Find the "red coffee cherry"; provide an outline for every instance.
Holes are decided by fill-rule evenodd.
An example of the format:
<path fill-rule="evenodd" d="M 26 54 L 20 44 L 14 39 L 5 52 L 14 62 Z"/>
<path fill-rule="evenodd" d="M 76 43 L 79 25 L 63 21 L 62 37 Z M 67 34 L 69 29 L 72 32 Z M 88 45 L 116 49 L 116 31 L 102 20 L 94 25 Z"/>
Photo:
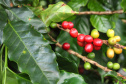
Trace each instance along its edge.
<path fill-rule="evenodd" d="M 93 44 L 96 46 L 102 46 L 103 42 L 101 39 L 97 38 L 93 40 Z"/>
<path fill-rule="evenodd" d="M 68 22 L 68 29 L 70 29 L 74 27 L 74 24 L 72 22 Z"/>
<path fill-rule="evenodd" d="M 69 26 L 68 22 L 66 21 L 64 21 L 63 23 L 62 21 L 62 25 L 63 29 L 67 29 Z"/>
<path fill-rule="evenodd" d="M 62 46 L 62 47 L 64 50 L 68 50 L 70 48 L 70 44 L 68 43 L 64 43 Z"/>
<path fill-rule="evenodd" d="M 86 35 L 84 41 L 85 39 L 85 42 L 89 43 L 93 42 L 93 38 L 89 35 Z"/>
<path fill-rule="evenodd" d="M 76 38 L 78 36 L 78 32 L 77 29 L 73 28 L 72 28 L 69 33 L 71 37 Z"/>
<path fill-rule="evenodd" d="M 93 46 L 94 50 L 100 50 L 101 48 L 101 46 L 95 46 L 94 44 L 94 48 Z"/>
<path fill-rule="evenodd" d="M 93 44 L 86 44 L 84 49 L 85 49 L 86 52 L 89 53 L 93 51 Z"/>
<path fill-rule="evenodd" d="M 84 42 L 81 42 L 77 41 L 77 43 L 80 47 L 84 47 L 84 45 L 85 47 Z"/>
<path fill-rule="evenodd" d="M 83 34 L 79 34 L 77 37 L 77 41 L 84 42 L 85 35 Z"/>

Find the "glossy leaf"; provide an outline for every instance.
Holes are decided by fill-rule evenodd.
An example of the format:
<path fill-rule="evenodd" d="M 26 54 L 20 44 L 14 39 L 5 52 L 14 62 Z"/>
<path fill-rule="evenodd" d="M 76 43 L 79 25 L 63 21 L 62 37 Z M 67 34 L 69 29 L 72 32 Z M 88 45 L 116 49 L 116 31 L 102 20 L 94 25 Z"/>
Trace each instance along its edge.
<path fill-rule="evenodd" d="M 125 5 L 126 1 L 126 0 L 122 0 L 121 4 L 121 8 L 122 7 L 124 12 L 126 12 L 126 3 Z"/>
<path fill-rule="evenodd" d="M 93 27 L 97 29 L 101 32 L 106 33 L 108 29 L 116 27 L 115 26 L 115 15 L 91 15 L 90 19 L 91 23 L 93 26 Z M 92 11 L 105 11 L 104 7 L 96 0 L 90 0 L 88 4 L 88 8 Z"/>
<path fill-rule="evenodd" d="M 60 74 L 60 79 L 57 84 L 87 84 L 84 80 L 82 76 L 77 74 L 67 72 L 63 71 L 61 71 Z"/>
<path fill-rule="evenodd" d="M 126 33 L 125 28 L 126 28 L 126 24 L 122 22 L 122 21 L 118 19 L 118 21 L 116 23 L 116 28 L 114 29 L 115 33 L 115 35 L 117 35 L 121 37 L 121 41 L 118 43 L 124 45 L 126 44 L 126 36 L 125 38 Z"/>
<path fill-rule="evenodd" d="M 33 26 L 34 26 L 34 28 L 38 31 L 42 33 L 47 33 L 46 28 L 45 30 L 45 25 L 39 18 L 35 16 L 33 12 L 27 7 L 23 7 L 19 8 L 10 8 L 10 10 L 6 10 L 8 14 L 10 20 L 12 21 L 21 20 L 30 24 Z"/>
<path fill-rule="evenodd" d="M 59 2 L 53 5 L 51 5 L 45 10 L 41 13 L 41 17 L 43 21 L 46 25 L 46 26 L 50 26 L 48 25 L 52 22 L 60 22 L 64 20 L 73 15 L 72 10 L 69 6 L 62 2 Z"/>
<path fill-rule="evenodd" d="M 75 62 L 70 61 L 69 59 L 62 56 L 58 53 L 56 53 L 58 65 L 60 70 L 64 70 L 68 72 L 78 73 L 78 67 Z"/>
<path fill-rule="evenodd" d="M 0 20 L 0 46 L 2 43 L 3 30 L 7 23 L 7 15 L 5 11 L 0 4 L 0 17 L 1 15 Z"/>
<path fill-rule="evenodd" d="M 57 65 L 55 58 L 56 57 L 54 52 L 52 51 L 50 46 L 48 44 L 47 40 L 45 40 L 43 36 L 32 28 L 31 27 L 30 25 L 20 21 L 16 22 L 12 22 L 8 24 L 4 30 L 4 38 L 3 36 L 4 43 L 8 48 L 8 56 L 11 61 L 15 61 L 18 65 L 20 72 L 28 74 L 32 82 L 32 83 L 37 84 L 35 83 L 42 84 L 56 84 L 57 81 L 59 76 Z"/>
<path fill-rule="evenodd" d="M 77 41 L 77 39 L 76 38 L 72 38 L 69 34 L 68 32 L 62 31 L 61 30 L 59 37 L 58 35 L 57 41 L 61 43 L 62 44 L 66 42 L 70 43 L 70 47 L 71 45 L 70 49 L 71 49 L 81 54 L 82 54 L 83 50 L 83 47 L 78 46 Z M 79 33 L 88 34 L 89 34 L 90 30 L 89 22 L 87 18 L 84 16 L 79 16 L 73 21 L 74 25 L 74 29 L 75 27 L 77 29 Z M 77 65 L 78 66 L 80 61 L 81 60 L 77 57 L 71 54 L 70 54 L 66 51 L 58 47 L 57 46 L 56 51 L 61 54 L 62 57 L 66 57 L 67 58 L 71 61 L 75 62 Z"/>
<path fill-rule="evenodd" d="M 86 6 L 86 5 L 88 1 L 89 0 L 70 0 L 68 4 L 74 11 L 79 11 L 80 7 L 85 6 Z"/>
<path fill-rule="evenodd" d="M 103 76 L 104 77 L 108 76 L 113 77 L 120 81 L 122 80 L 122 78 L 118 76 L 116 72 L 114 71 L 108 71 L 110 72 L 106 72 Z"/>
<path fill-rule="evenodd" d="M 33 84 L 29 81 L 31 80 L 28 80 L 18 75 L 8 68 L 7 69 L 7 74 L 6 78 L 7 76 L 6 84 Z"/>

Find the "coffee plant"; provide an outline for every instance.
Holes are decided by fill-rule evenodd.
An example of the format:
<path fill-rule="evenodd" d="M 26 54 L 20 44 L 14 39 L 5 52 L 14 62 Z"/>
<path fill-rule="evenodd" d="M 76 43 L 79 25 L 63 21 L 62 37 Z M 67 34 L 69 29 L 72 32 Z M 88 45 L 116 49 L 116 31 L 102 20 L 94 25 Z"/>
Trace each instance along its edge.
<path fill-rule="evenodd" d="M 125 84 L 126 82 L 126 21 L 126 0 L 0 0 L 0 84 Z"/>

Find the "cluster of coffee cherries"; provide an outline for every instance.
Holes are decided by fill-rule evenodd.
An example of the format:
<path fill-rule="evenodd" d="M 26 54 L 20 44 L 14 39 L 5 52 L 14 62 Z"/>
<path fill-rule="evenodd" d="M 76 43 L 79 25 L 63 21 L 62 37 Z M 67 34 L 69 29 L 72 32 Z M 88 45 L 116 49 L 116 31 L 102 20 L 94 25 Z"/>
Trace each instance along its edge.
<path fill-rule="evenodd" d="M 72 28 L 74 27 L 74 24 L 71 22 L 64 21 L 62 24 L 62 28 L 65 29 L 69 29 L 70 30 L 69 33 L 71 37 L 76 38 L 77 38 L 77 43 L 80 47 L 84 47 L 85 52 L 90 53 L 88 54 L 88 58 L 90 58 L 91 59 L 95 57 L 95 55 L 92 51 L 94 50 L 92 49 L 96 50 L 100 50 L 103 43 L 103 41 L 102 40 L 97 37 L 99 37 L 99 33 L 97 29 L 93 29 L 91 32 L 91 35 L 79 34 L 76 28 Z M 68 50 L 70 48 L 70 44 L 68 43 L 64 43 L 62 46 L 62 47 L 64 50 Z M 89 70 L 91 67 L 90 63 L 86 62 L 85 61 L 84 68 L 87 70 Z"/>
<path fill-rule="evenodd" d="M 120 36 L 114 36 L 114 30 L 112 29 L 108 29 L 106 35 L 107 33 L 108 38 L 109 37 L 108 41 L 109 45 L 113 45 L 112 46 L 114 45 L 121 40 Z M 108 58 L 112 59 L 113 58 L 115 54 L 121 54 L 122 53 L 122 49 L 120 48 L 110 47 L 112 48 L 108 48 L 106 54 Z"/>
<path fill-rule="evenodd" d="M 64 29 L 68 29 L 71 31 L 69 33 L 71 37 L 76 38 L 77 38 L 77 43 L 80 47 L 84 47 L 84 50 L 88 53 L 90 53 L 94 50 L 92 49 L 99 50 L 100 50 L 103 43 L 103 41 L 97 37 L 99 37 L 99 32 L 95 29 L 94 28 L 91 32 L 91 35 L 89 35 L 79 34 L 76 28 L 72 28 L 74 27 L 74 24 L 71 22 L 64 21 L 62 24 L 62 28 Z M 69 47 L 67 49 L 71 48 L 70 47 L 70 46 L 65 46 L 65 44 L 68 45 L 69 43 L 64 43 L 63 45 L 63 49 L 67 50 L 66 49 L 66 47 Z"/>
<path fill-rule="evenodd" d="M 118 70 L 120 68 L 120 64 L 119 63 L 115 63 L 109 62 L 108 61 L 107 66 L 109 69 Z"/>

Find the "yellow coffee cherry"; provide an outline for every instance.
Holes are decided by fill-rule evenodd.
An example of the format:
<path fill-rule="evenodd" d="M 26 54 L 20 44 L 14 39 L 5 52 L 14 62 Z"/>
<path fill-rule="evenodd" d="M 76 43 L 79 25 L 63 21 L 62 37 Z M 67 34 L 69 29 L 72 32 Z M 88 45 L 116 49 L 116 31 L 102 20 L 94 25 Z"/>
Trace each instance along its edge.
<path fill-rule="evenodd" d="M 116 48 L 114 47 L 113 49 L 116 54 L 121 54 L 122 53 L 122 49 L 120 48 Z"/>
<path fill-rule="evenodd" d="M 114 50 L 111 48 L 109 48 L 106 53 L 107 57 L 111 59 L 114 57 Z"/>
<path fill-rule="evenodd" d="M 114 36 L 114 37 L 118 43 L 121 39 L 121 37 L 120 36 Z"/>

